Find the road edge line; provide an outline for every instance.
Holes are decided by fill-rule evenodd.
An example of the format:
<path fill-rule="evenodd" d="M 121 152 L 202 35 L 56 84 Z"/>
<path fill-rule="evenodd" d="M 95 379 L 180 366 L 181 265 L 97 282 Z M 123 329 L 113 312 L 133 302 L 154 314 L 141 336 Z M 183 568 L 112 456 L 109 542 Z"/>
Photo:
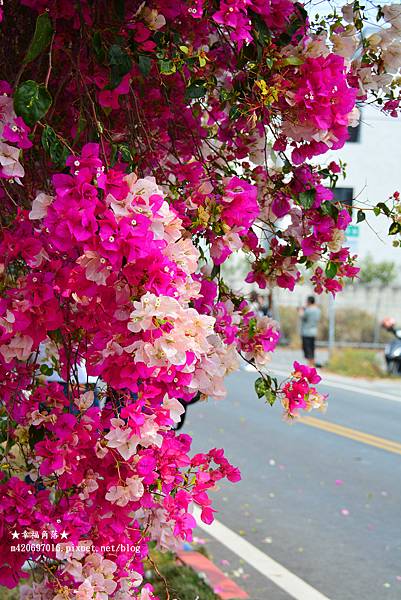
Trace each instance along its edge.
<path fill-rule="evenodd" d="M 296 600 L 331 600 L 285 567 L 273 559 L 219 521 L 215 520 L 211 525 L 207 525 L 202 522 L 200 518 L 201 512 L 199 508 L 195 506 L 193 513 L 199 527 L 238 556 L 288 594 Z"/>

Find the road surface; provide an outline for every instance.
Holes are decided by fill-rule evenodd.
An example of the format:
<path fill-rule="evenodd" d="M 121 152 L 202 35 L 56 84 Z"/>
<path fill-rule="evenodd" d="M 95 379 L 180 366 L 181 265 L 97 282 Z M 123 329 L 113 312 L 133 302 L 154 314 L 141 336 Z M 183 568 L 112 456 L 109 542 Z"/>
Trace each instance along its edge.
<path fill-rule="evenodd" d="M 401 600 L 401 400 L 376 397 L 377 385 L 344 389 L 333 384 L 329 387 L 321 386 L 321 391 L 330 393 L 329 410 L 323 415 L 312 413 L 320 422 L 288 424 L 282 420 L 280 406 L 271 408 L 258 399 L 253 391 L 255 373 L 242 371 L 228 377 L 228 397 L 225 401 L 200 403 L 190 407 L 184 431 L 194 435 L 194 451 L 203 451 L 213 447 L 223 447 L 232 463 L 241 468 L 242 480 L 239 484 L 222 484 L 214 495 L 214 507 L 218 509 L 218 521 L 243 538 L 330 600 Z M 207 546 L 217 564 L 249 593 L 252 600 L 310 600 L 307 593 L 291 594 L 280 588 L 245 560 L 238 557 L 234 548 L 229 549 L 199 529 L 199 537 L 207 540 Z M 397 391 L 398 381 L 392 388 Z"/>

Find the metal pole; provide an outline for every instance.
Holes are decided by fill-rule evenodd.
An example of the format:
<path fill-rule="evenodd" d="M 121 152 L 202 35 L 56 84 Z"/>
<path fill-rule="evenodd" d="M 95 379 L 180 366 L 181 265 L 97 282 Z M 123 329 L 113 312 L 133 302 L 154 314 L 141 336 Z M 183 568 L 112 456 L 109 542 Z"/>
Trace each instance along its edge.
<path fill-rule="evenodd" d="M 329 293 L 328 315 L 329 323 L 329 334 L 328 355 L 329 361 L 331 358 L 334 350 L 335 344 L 335 304 L 334 297 Z"/>
<path fill-rule="evenodd" d="M 381 325 L 379 317 L 381 305 L 382 292 L 382 288 L 380 288 L 377 292 L 377 298 L 375 314 L 374 336 L 373 342 L 376 344 L 379 342 L 380 334 L 380 329 Z"/>

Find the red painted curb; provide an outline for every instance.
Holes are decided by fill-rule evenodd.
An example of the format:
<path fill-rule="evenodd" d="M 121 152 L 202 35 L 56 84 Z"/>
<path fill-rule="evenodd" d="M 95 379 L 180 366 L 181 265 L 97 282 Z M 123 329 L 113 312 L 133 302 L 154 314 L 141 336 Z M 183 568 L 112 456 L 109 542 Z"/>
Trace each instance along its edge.
<path fill-rule="evenodd" d="M 180 551 L 177 555 L 181 561 L 196 571 L 205 574 L 208 583 L 215 593 L 217 595 L 223 600 L 231 600 L 229 599 L 244 600 L 249 599 L 249 595 L 243 590 L 233 581 L 226 577 L 222 571 L 207 558 L 202 554 L 192 551 Z"/>

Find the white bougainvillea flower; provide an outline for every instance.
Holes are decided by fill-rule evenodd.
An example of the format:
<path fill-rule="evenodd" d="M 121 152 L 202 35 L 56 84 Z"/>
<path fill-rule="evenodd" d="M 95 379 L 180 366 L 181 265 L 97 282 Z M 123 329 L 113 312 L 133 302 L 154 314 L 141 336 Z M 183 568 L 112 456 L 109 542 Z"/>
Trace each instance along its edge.
<path fill-rule="evenodd" d="M 21 335 L 20 333 L 16 333 L 12 339 L 8 344 L 4 344 L 0 346 L 0 350 L 6 362 L 10 362 L 14 357 L 22 361 L 28 359 L 32 351 L 33 340 L 30 336 L 26 335 Z"/>
<path fill-rule="evenodd" d="M 48 208 L 51 204 L 54 198 L 51 196 L 42 192 L 40 192 L 33 201 L 31 210 L 29 214 L 29 220 L 37 220 L 46 217 L 48 210 Z"/>
<path fill-rule="evenodd" d="M 23 177 L 25 173 L 23 166 L 20 164 L 19 159 L 20 150 L 3 142 L 0 142 L 0 165 L 2 166 L 3 174 L 9 177 Z"/>

